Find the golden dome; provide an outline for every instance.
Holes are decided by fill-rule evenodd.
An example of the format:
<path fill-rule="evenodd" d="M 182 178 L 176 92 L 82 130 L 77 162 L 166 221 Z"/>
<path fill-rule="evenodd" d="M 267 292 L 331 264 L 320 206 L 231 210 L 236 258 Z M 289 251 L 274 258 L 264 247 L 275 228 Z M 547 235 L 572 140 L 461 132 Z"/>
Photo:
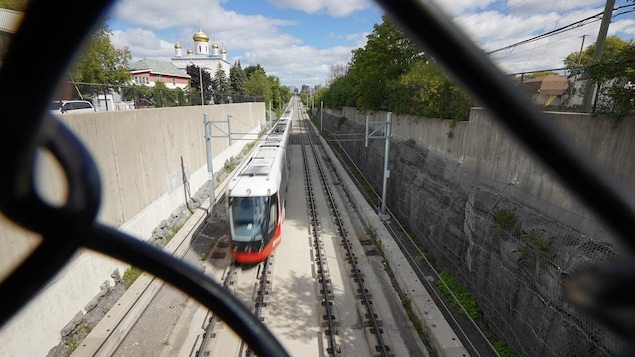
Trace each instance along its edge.
<path fill-rule="evenodd" d="M 181 45 L 177 42 L 174 46 L 175 49 L 181 49 Z"/>
<path fill-rule="evenodd" d="M 221 54 L 226 54 L 226 50 L 224 49 L 222 49 L 221 52 Z"/>
<path fill-rule="evenodd" d="M 207 42 L 209 41 L 209 37 L 203 32 L 202 33 L 202 29 L 199 28 L 199 31 L 193 35 L 193 40 L 196 42 Z"/>
<path fill-rule="evenodd" d="M 217 49 L 218 47 L 219 46 L 215 43 L 213 43 L 212 48 Z"/>
<path fill-rule="evenodd" d="M 188 48 L 187 53 L 189 55 L 193 54 L 193 52 L 190 48 L 189 50 Z"/>

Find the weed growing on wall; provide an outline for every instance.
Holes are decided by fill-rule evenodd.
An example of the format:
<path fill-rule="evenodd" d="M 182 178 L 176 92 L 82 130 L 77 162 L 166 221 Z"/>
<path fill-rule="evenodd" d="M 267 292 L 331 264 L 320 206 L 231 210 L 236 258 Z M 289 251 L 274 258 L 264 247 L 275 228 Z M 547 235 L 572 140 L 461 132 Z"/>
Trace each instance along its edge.
<path fill-rule="evenodd" d="M 500 209 L 496 209 L 494 213 L 493 221 L 496 228 L 495 234 L 499 238 L 503 240 L 507 240 L 511 236 L 518 237 L 520 233 L 518 225 L 514 211 Z"/>
<path fill-rule="evenodd" d="M 481 316 L 482 312 L 475 299 L 472 295 L 455 280 L 448 271 L 445 270 L 439 274 L 441 279 L 437 281 L 437 286 L 440 292 L 450 300 L 452 304 L 463 317 L 475 319 Z"/>

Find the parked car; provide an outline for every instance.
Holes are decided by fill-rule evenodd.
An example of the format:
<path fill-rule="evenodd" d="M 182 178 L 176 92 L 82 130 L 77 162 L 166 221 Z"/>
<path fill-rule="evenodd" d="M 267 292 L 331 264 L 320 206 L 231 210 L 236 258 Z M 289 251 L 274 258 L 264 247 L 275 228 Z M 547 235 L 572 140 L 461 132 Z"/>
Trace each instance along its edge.
<path fill-rule="evenodd" d="M 57 114 L 64 113 L 71 113 L 92 112 L 96 112 L 95 108 L 90 101 L 83 100 L 59 100 L 55 101 L 52 101 L 49 109 L 53 113 Z"/>

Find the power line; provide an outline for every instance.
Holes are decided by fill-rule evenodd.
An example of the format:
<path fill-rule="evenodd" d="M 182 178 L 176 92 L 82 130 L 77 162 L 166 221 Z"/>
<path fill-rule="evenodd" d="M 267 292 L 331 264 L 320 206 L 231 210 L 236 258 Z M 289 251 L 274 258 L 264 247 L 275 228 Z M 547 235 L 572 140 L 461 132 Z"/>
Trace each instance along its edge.
<path fill-rule="evenodd" d="M 509 5 L 486 18 L 482 19 L 479 21 L 472 24 L 471 23 L 471 27 L 473 27 L 492 18 L 498 14 L 499 13 L 503 13 L 519 5 L 525 1 L 526 0 L 521 0 L 516 3 L 512 5 Z M 457 24 L 461 24 L 467 22 L 467 20 L 477 15 L 479 13 L 476 13 L 471 15 L 466 18 L 462 19 L 462 21 L 457 21 Z M 498 4 L 500 2 L 496 2 L 496 3 L 482 10 L 484 10 L 485 11 L 492 10 L 496 7 L 494 5 Z"/>
<path fill-rule="evenodd" d="M 601 20 L 604 13 L 605 12 L 601 12 L 581 20 L 568 25 L 545 33 L 526 40 L 491 51 L 487 52 L 487 54 L 491 54 L 502 51 L 514 48 L 521 45 L 537 41 L 541 39 L 565 32 L 570 30 L 596 22 Z M 626 7 L 634 7 L 635 5 L 626 5 L 615 8 L 614 11 L 619 10 Z M 614 17 L 635 11 L 635 10 L 630 10 L 621 13 L 615 14 Z"/>
<path fill-rule="evenodd" d="M 569 25 L 559 28 L 523 41 L 518 42 L 514 44 L 510 45 L 491 51 L 487 52 L 487 54 L 491 54 L 505 50 L 517 47 L 517 46 L 537 41 L 538 40 L 564 32 L 574 28 L 586 25 L 595 22 L 600 21 L 601 19 L 602 12 L 584 19 Z M 600 18 L 597 17 L 600 16 Z"/>
<path fill-rule="evenodd" d="M 548 46 L 548 45 L 552 46 L 557 43 L 563 41 L 564 41 L 572 37 L 579 37 L 583 35 L 587 36 L 589 36 L 584 34 L 584 32 L 576 32 L 569 36 L 560 36 L 557 40 L 550 43 L 551 44 L 546 44 L 543 46 Z M 497 60 L 503 60 L 510 57 L 520 55 L 524 53 L 533 50 L 531 48 L 527 49 L 518 51 L 512 53 L 511 51 L 506 55 L 499 55 L 499 57 L 497 57 Z"/>

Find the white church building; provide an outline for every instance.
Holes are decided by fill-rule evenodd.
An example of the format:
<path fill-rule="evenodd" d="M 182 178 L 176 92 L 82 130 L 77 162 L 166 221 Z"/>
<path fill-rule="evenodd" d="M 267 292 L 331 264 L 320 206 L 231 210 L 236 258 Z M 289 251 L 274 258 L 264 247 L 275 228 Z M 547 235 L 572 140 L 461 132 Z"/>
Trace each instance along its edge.
<path fill-rule="evenodd" d="M 194 50 L 188 48 L 184 56 L 181 45 L 178 42 L 174 45 L 175 53 L 171 60 L 173 65 L 182 70 L 186 70 L 187 66 L 194 65 L 210 73 L 211 77 L 214 77 L 219 65 L 225 73 L 226 77 L 229 78 L 231 64 L 228 62 L 225 49 L 219 49 L 219 46 L 214 42 L 211 46 L 211 51 L 210 49 L 209 36 L 203 32 L 199 26 L 199 31 L 193 35 L 194 46 Z"/>

